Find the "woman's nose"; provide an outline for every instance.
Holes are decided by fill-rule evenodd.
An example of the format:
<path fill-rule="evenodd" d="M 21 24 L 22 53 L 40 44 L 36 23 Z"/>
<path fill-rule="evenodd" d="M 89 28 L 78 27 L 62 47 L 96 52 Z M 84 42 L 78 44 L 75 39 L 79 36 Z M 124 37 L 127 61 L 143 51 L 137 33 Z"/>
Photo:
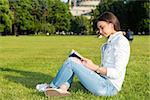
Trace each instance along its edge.
<path fill-rule="evenodd" d="M 99 34 L 103 33 L 101 32 L 103 31 L 99 29 Z"/>

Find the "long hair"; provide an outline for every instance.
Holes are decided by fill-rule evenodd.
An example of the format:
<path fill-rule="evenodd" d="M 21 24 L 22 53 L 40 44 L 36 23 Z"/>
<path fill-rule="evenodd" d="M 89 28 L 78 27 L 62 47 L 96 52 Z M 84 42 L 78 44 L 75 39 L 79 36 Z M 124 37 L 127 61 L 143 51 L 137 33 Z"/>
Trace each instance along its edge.
<path fill-rule="evenodd" d="M 121 30 L 120 27 L 120 23 L 117 17 L 111 12 L 104 12 L 103 15 L 102 13 L 100 17 L 98 17 L 97 22 L 100 21 L 105 21 L 109 23 L 112 23 L 114 25 L 114 29 L 117 31 Z"/>

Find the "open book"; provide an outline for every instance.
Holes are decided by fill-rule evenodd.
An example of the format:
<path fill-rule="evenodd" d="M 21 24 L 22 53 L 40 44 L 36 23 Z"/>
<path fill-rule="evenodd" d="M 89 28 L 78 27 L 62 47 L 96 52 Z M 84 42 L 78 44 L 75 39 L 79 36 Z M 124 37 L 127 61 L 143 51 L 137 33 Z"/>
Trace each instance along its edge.
<path fill-rule="evenodd" d="M 81 60 L 83 60 L 84 57 L 79 54 L 78 52 L 73 49 L 72 50 L 69 56 L 70 57 L 75 57 Z"/>

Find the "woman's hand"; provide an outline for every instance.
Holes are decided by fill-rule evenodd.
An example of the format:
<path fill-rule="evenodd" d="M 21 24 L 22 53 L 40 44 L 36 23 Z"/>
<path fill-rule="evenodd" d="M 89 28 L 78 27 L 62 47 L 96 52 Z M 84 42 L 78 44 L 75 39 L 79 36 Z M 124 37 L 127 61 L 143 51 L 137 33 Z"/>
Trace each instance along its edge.
<path fill-rule="evenodd" d="M 99 66 L 93 63 L 92 60 L 85 58 L 83 58 L 81 62 L 83 65 L 91 70 L 96 71 L 96 70 Z"/>

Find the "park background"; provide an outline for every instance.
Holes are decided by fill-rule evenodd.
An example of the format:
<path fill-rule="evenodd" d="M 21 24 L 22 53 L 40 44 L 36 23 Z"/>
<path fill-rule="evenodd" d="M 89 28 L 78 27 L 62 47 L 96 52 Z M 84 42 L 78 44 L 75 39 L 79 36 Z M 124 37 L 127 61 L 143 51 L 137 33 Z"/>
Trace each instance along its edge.
<path fill-rule="evenodd" d="M 108 99 L 113 100 L 149 100 L 150 96 L 150 61 L 150 50 L 149 27 L 149 0 L 103 0 L 92 13 L 91 19 L 87 19 L 86 17 L 82 16 L 74 16 L 69 12 L 69 8 L 67 4 L 58 0 L 0 0 L 0 84 L 0 100 L 21 100 L 19 99 L 27 100 L 39 99 L 41 100 L 45 99 L 56 100 L 62 99 L 67 100 L 76 100 L 80 99 L 82 100 L 86 98 L 88 100 L 104 100 Z M 93 95 L 83 88 L 76 76 L 70 90 L 72 97 L 66 97 L 62 98 L 58 97 L 45 97 L 44 93 L 40 93 L 35 89 L 36 83 L 49 83 L 55 76 L 60 67 L 72 49 L 76 50 L 84 56 L 89 58 L 93 60 L 97 64 L 101 63 L 100 47 L 105 41 L 106 43 L 106 38 L 97 38 L 96 33 L 96 27 L 95 25 L 96 19 L 103 11 L 111 11 L 117 15 L 121 23 L 121 29 L 125 31 L 130 28 L 133 31 L 134 37 L 133 41 L 130 42 L 131 50 L 131 54 L 129 63 L 127 69 L 125 80 L 121 91 L 118 95 L 111 97 L 101 97 Z"/>
<path fill-rule="evenodd" d="M 46 35 L 46 33 L 49 33 L 49 35 L 53 35 L 63 33 L 67 34 L 82 35 L 91 35 L 96 34 L 96 20 L 99 15 L 103 12 L 106 11 L 110 11 L 114 13 L 119 19 L 121 24 L 121 29 L 125 31 L 128 29 L 132 30 L 134 33 L 134 35 L 140 34 L 144 34 L 148 35 L 149 33 L 149 0 L 102 0 L 102 1 L 99 5 L 98 4 L 96 9 L 91 11 L 90 15 L 93 16 L 89 19 L 83 16 L 74 16 L 70 13 L 69 6 L 67 3 L 62 2 L 59 0 L 0 0 L 0 35 L 17 35 L 15 36 L 22 35 Z"/>

